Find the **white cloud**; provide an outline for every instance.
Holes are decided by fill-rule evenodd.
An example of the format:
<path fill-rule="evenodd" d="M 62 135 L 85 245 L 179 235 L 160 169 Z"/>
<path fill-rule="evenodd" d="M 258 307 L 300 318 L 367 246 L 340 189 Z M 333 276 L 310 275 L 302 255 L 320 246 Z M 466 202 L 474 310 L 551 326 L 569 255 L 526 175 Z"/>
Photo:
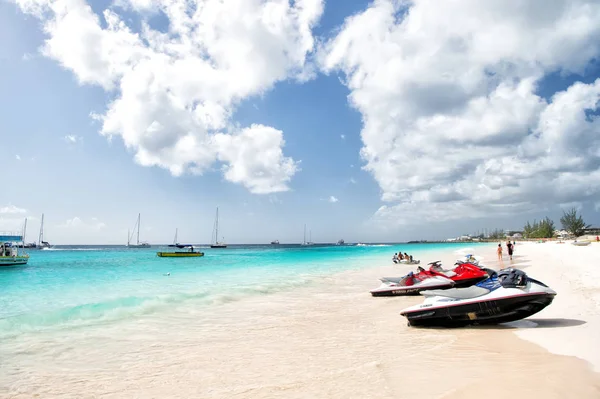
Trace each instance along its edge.
<path fill-rule="evenodd" d="M 22 208 L 17 207 L 11 204 L 9 204 L 9 205 L 1 207 L 0 208 L 0 214 L 23 214 L 27 212 L 27 210 Z"/>
<path fill-rule="evenodd" d="M 106 224 L 100 221 L 96 218 L 92 218 L 87 222 L 82 219 L 78 217 L 73 217 L 72 219 L 68 219 L 63 223 L 57 226 L 57 227 L 66 229 L 70 229 L 79 231 L 94 230 L 100 230 L 106 227 Z"/>
<path fill-rule="evenodd" d="M 101 133 L 107 137 L 120 136 L 138 164 L 166 168 L 175 176 L 188 172 L 202 174 L 217 160 L 229 163 L 225 169 L 225 179 L 246 186 L 254 193 L 267 193 L 287 190 L 287 184 L 297 170 L 294 161 L 281 155 L 284 140 L 276 138 L 278 130 L 266 126 L 239 128 L 230 120 L 235 108 L 243 99 L 262 94 L 278 82 L 290 78 L 303 81 L 314 75 L 313 67 L 306 60 L 315 45 L 311 30 L 323 12 L 323 0 L 297 0 L 290 5 L 289 1 L 235 0 L 229 1 L 211 0 L 195 3 L 182 0 L 119 0 L 118 5 L 143 16 L 160 11 L 169 19 L 168 32 L 155 31 L 144 21 L 140 32 L 134 32 L 127 24 L 121 8 L 115 5 L 97 16 L 84 0 L 13 0 L 26 12 L 41 17 L 47 37 L 43 53 L 74 73 L 80 83 L 102 86 L 114 99 L 104 114 L 93 114 L 102 122 Z M 250 151 L 271 154 L 276 164 L 264 169 L 257 159 L 249 159 L 245 154 Z"/>
<path fill-rule="evenodd" d="M 16 160 L 20 161 L 21 159 L 20 155 L 18 154 L 15 155 Z"/>
<path fill-rule="evenodd" d="M 260 194 L 288 191 L 287 183 L 299 168 L 297 162 L 290 158 L 284 157 L 281 149 L 284 143 L 282 132 L 271 127 L 260 125 L 253 125 L 234 134 L 216 134 L 213 138 L 218 155 L 218 159 L 226 163 L 224 176 L 229 181 L 242 184 L 248 188 L 251 193 Z"/>
<path fill-rule="evenodd" d="M 349 182 L 353 184 L 356 184 L 357 182 L 354 178 L 350 178 Z"/>
<path fill-rule="evenodd" d="M 582 73 L 591 60 L 600 55 L 600 3 L 593 1 L 542 0 L 519 2 L 469 0 L 445 2 L 431 0 L 405 1 L 377 0 L 365 11 L 349 18 L 337 35 L 322 47 L 319 58 L 322 68 L 328 72 L 340 71 L 344 74 L 351 105 L 361 112 L 363 121 L 361 157 L 381 188 L 385 205 L 376 212 L 375 219 L 396 224 L 509 214 L 533 210 L 549 204 L 594 200 L 600 192 L 600 123 L 596 117 L 587 115 L 585 110 L 597 110 L 600 98 L 600 80 L 590 84 L 577 83 L 556 94 L 548 101 L 536 94 L 541 79 L 551 73 Z"/>
<path fill-rule="evenodd" d="M 334 196 L 330 196 L 328 200 L 331 203 L 335 203 L 339 202 L 339 199 Z"/>
<path fill-rule="evenodd" d="M 84 139 L 80 136 L 76 135 L 66 135 L 65 137 L 64 135 L 64 139 L 67 143 L 74 144 L 75 144 L 82 141 Z"/>
<path fill-rule="evenodd" d="M 340 136 L 342 140 L 345 140 L 346 136 L 343 134 L 340 135 Z"/>

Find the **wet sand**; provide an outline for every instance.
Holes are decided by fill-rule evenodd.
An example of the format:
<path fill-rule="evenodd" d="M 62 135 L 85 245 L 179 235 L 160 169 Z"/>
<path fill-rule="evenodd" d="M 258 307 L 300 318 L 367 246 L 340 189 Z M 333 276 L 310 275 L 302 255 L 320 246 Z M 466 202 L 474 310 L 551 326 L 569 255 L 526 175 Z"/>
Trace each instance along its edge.
<path fill-rule="evenodd" d="M 600 398 L 600 374 L 594 372 L 590 363 L 576 357 L 553 354 L 535 343 L 516 337 L 516 328 L 508 326 L 455 329 L 423 329 L 408 327 L 405 318 L 399 315 L 400 309 L 423 301 L 421 297 L 372 298 L 368 290 L 376 287 L 380 276 L 402 275 L 414 267 L 389 265 L 334 275 L 312 285 L 289 292 L 262 296 L 203 310 L 177 308 L 167 316 L 149 316 L 133 322 L 73 334 L 68 337 L 52 336 L 43 344 L 44 358 L 39 357 L 42 347 L 22 342 L 9 360 L 0 367 L 0 396 L 10 398 L 190 398 L 507 398 L 543 397 L 548 398 Z M 553 305 L 530 319 L 537 327 L 528 329 L 543 335 L 557 330 L 566 335 L 574 328 L 571 313 L 550 314 Z M 474 253 L 483 255 L 487 266 L 497 268 L 493 245 Z M 446 253 L 422 262 L 441 259 L 447 267 L 461 256 Z M 531 275 L 551 285 L 547 274 Z M 524 265 L 527 251 L 516 251 Z"/>

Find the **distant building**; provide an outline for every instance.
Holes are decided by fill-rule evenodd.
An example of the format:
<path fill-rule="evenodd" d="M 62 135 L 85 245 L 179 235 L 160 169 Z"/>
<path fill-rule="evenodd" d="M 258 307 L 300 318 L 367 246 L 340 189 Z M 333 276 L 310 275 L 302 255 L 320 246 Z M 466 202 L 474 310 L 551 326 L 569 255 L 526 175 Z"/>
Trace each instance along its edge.
<path fill-rule="evenodd" d="M 591 227 L 589 228 L 583 229 L 583 235 L 600 235 L 600 227 Z"/>

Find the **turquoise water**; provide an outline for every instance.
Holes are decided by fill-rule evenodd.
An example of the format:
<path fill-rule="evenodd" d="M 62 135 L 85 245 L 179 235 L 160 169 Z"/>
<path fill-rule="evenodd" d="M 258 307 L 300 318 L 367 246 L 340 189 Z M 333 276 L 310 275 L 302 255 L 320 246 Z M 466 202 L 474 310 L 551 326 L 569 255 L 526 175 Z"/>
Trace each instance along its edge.
<path fill-rule="evenodd" d="M 473 244 L 398 244 L 392 245 L 288 247 L 258 246 L 237 246 L 224 249 L 202 249 L 206 255 L 201 258 L 185 258 L 177 259 L 156 257 L 157 247 L 148 249 L 106 248 L 59 248 L 52 250 L 32 250 L 29 264 L 25 266 L 0 268 L 0 340 L 18 336 L 23 333 L 38 333 L 106 324 L 151 314 L 157 315 L 172 308 L 213 306 L 254 296 L 289 290 L 318 281 L 322 277 L 348 270 L 388 264 L 394 252 L 401 250 L 413 255 L 424 264 L 435 259 L 427 259 L 427 253 L 442 250 L 455 251 Z"/>

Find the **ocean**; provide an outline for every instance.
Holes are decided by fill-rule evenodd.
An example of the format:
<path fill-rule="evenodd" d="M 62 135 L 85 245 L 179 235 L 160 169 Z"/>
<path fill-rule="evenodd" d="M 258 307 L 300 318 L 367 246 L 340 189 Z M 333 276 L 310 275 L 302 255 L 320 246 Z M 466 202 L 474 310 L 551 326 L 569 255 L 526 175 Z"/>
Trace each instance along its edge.
<path fill-rule="evenodd" d="M 102 370 L 118 368 L 123 356 L 132 356 L 131 365 L 140 369 L 155 361 L 156 357 L 175 359 L 175 352 L 167 347 L 158 351 L 149 349 L 162 340 L 191 344 L 198 337 L 214 333 L 222 339 L 235 340 L 235 329 L 247 330 L 278 313 L 282 318 L 296 301 L 305 301 L 307 295 L 314 299 L 314 308 L 318 310 L 319 302 L 343 296 L 370 295 L 338 280 L 334 291 L 330 282 L 340 274 L 391 264 L 392 255 L 400 250 L 412 255 L 424 265 L 434 260 L 430 254 L 449 253 L 459 258 L 476 245 L 448 243 L 444 244 L 382 244 L 343 246 L 234 245 L 224 249 L 199 248 L 206 256 L 198 258 L 158 258 L 156 252 L 167 248 L 129 249 L 122 247 L 58 247 L 48 250 L 31 250 L 29 264 L 23 267 L 0 267 L 0 384 L 12 384 L 11 393 L 25 385 L 31 394 L 29 375 L 35 374 L 36 381 L 55 374 L 50 371 L 59 364 L 77 385 L 77 376 L 87 362 Z M 373 288 L 379 284 L 374 278 Z"/>
<path fill-rule="evenodd" d="M 133 318 L 144 314 L 168 311 L 175 306 L 216 306 L 221 303 L 242 300 L 247 297 L 284 291 L 316 282 L 320 278 L 334 273 L 388 262 L 397 250 L 412 254 L 424 263 L 434 260 L 423 258 L 429 252 L 458 248 L 461 244 L 373 244 L 356 246 L 315 246 L 303 247 L 295 245 L 236 245 L 223 249 L 199 248 L 206 256 L 198 258 L 160 258 L 155 255 L 160 247 L 141 249 L 99 246 L 75 247 L 63 246 L 48 250 L 31 250 L 29 265 L 0 269 L 0 341 L 25 333 L 41 333 L 50 330 L 89 326 Z"/>

